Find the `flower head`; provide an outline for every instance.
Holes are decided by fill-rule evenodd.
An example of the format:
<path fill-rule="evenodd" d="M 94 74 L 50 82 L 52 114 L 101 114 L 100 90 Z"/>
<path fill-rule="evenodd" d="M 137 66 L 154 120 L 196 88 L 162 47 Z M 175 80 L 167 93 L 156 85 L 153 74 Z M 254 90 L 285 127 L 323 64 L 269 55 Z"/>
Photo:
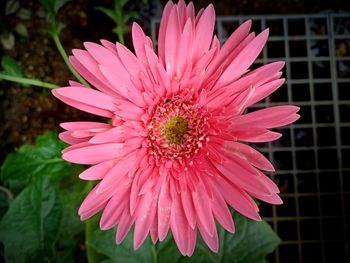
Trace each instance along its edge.
<path fill-rule="evenodd" d="M 153 242 L 163 241 L 170 228 L 178 247 L 183 255 L 192 255 L 195 248 L 197 229 L 211 250 L 218 251 L 218 238 L 215 220 L 230 232 L 235 232 L 234 224 L 228 205 L 243 215 L 254 220 L 261 220 L 253 197 L 272 204 L 283 203 L 278 195 L 278 187 L 261 171 L 274 171 L 273 165 L 261 154 L 245 143 L 252 142 L 266 142 L 278 139 L 281 135 L 268 129 L 287 125 L 299 118 L 297 106 L 276 106 L 245 114 L 246 108 L 269 95 L 282 85 L 281 72 L 284 62 L 270 63 L 250 72 L 249 68 L 262 50 L 268 37 L 268 29 L 257 35 L 250 33 L 251 21 L 245 22 L 231 35 L 222 47 L 214 35 L 215 13 L 212 4 L 195 15 L 194 5 L 180 0 L 178 4 L 169 1 L 164 10 L 160 25 L 158 43 L 158 56 L 154 51 L 152 42 L 135 22 L 132 28 L 132 37 L 135 54 L 122 45 L 102 40 L 102 45 L 88 42 L 84 44 L 86 50 L 74 50 L 70 61 L 80 74 L 97 89 L 91 89 L 72 81 L 69 86 L 53 90 L 53 94 L 67 104 L 84 111 L 111 119 L 105 123 L 91 122 L 75 122 L 61 123 L 66 132 L 60 133 L 60 139 L 72 145 L 63 151 L 63 158 L 69 162 L 93 165 L 79 175 L 81 179 L 100 181 L 85 199 L 79 210 L 80 218 L 84 220 L 103 210 L 99 226 L 104 230 L 118 226 L 116 241 L 119 245 L 134 224 L 134 247 L 138 248 L 150 232 Z"/>

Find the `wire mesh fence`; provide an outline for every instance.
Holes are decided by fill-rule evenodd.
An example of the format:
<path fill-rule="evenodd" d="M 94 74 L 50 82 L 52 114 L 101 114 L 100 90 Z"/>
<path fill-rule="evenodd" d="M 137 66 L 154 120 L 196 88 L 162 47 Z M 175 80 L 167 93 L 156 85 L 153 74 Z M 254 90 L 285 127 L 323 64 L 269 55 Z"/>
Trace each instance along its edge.
<path fill-rule="evenodd" d="M 271 96 L 253 106 L 251 110 L 288 103 L 301 106 L 301 118 L 293 125 L 279 130 L 284 136 L 276 142 L 255 145 L 273 161 L 277 171 L 270 175 L 279 185 L 284 202 L 283 206 L 260 205 L 261 213 L 283 240 L 281 245 L 268 259 L 272 262 L 350 262 L 349 250 L 350 198 L 350 14 L 318 14 L 316 15 L 275 15 L 253 16 L 234 16 L 216 17 L 216 33 L 221 43 L 243 22 L 248 19 L 253 19 L 253 31 L 260 32 L 267 27 L 270 28 L 270 37 L 267 45 L 253 67 L 270 62 L 281 60 L 287 62 L 284 70 L 285 84 Z M 151 22 L 151 32 L 155 44 L 160 19 L 154 18 Z"/>

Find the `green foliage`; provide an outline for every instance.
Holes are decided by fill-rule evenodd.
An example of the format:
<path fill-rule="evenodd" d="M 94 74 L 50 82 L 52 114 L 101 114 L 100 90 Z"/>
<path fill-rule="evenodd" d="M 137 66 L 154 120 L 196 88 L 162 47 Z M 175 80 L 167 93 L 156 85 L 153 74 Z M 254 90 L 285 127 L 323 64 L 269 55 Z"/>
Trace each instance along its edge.
<path fill-rule="evenodd" d="M 18 0 L 7 0 L 5 6 L 5 15 L 10 15 L 16 13 L 19 8 L 20 8 L 20 4 Z"/>
<path fill-rule="evenodd" d="M 56 15 L 61 7 L 62 7 L 68 2 L 72 0 L 38 0 L 43 7 L 45 8 L 46 12 L 50 14 L 54 14 Z"/>
<path fill-rule="evenodd" d="M 76 174 L 81 170 L 79 166 L 64 162 L 61 158 L 61 151 L 65 145 L 57 137 L 57 132 L 50 132 L 37 138 L 36 145 L 24 145 L 15 152 L 8 155 L 1 168 L 1 175 L 4 182 L 10 185 L 11 190 L 20 190 L 25 187 L 10 204 L 0 223 L 0 240 L 4 245 L 6 262 L 51 262 L 72 262 L 76 263 L 75 256 L 80 251 L 80 244 L 83 240 L 84 225 L 80 220 L 77 214 L 78 208 L 86 192 L 85 183 L 77 178 Z M 3 192 L 7 191 L 11 195 L 11 191 L 3 187 Z M 10 198 L 3 200 L 8 202 Z M 65 180 L 60 180 L 66 176 Z"/>
<path fill-rule="evenodd" d="M 127 4 L 129 0 L 114 0 L 114 4 L 113 8 L 109 8 L 101 6 L 96 7 L 96 9 L 102 12 L 106 15 L 115 23 L 115 27 L 112 30 L 112 32 L 116 33 L 118 37 L 119 41 L 119 42 L 124 43 L 124 34 L 130 31 L 130 26 L 127 24 L 130 19 L 138 19 L 139 17 L 138 13 L 134 11 L 128 11 L 124 10 L 125 5 Z"/>
<path fill-rule="evenodd" d="M 1 72 L 7 75 L 17 77 L 22 77 L 22 69 L 18 62 L 12 58 L 8 56 L 4 56 L 3 58 L 2 56 L 1 63 L 2 70 Z"/>
<path fill-rule="evenodd" d="M 62 161 L 59 154 L 65 145 L 59 141 L 55 132 L 51 132 L 44 135 L 39 136 L 35 145 L 24 145 L 7 157 L 1 168 L 1 175 L 6 184 L 10 184 L 10 188 L 13 192 L 13 185 L 20 185 L 18 194 L 14 199 L 12 192 L 1 186 L 2 195 L 8 195 L 4 200 L 0 200 L 0 206 L 6 210 L 0 213 L 5 213 L 0 223 L 0 242 L 3 243 L 5 260 L 9 263 L 35 262 L 77 263 L 86 261 L 85 251 L 88 255 L 89 262 L 118 263 L 139 263 L 144 262 L 173 263 L 185 263 L 189 262 L 206 263 L 265 263 L 267 254 L 271 253 L 281 241 L 266 222 L 254 222 L 234 212 L 236 234 L 230 234 L 218 226 L 220 245 L 218 254 L 212 253 L 200 238 L 197 243 L 195 252 L 191 258 L 183 257 L 179 252 L 170 233 L 164 241 L 154 246 L 149 236 L 139 250 L 133 251 L 133 230 L 129 233 L 123 243 L 117 247 L 115 243 L 115 234 L 116 230 L 102 231 L 98 228 L 98 217 L 91 218 L 85 228 L 77 214 L 78 207 L 92 185 L 78 179 L 76 175 L 80 168 Z"/>
<path fill-rule="evenodd" d="M 133 234 L 129 233 L 122 245 L 116 246 L 115 241 L 115 230 L 105 231 L 96 230 L 90 245 L 101 254 L 105 255 L 109 262 L 117 263 L 122 262 L 134 263 L 151 262 L 155 260 L 160 263 L 183 263 L 187 262 L 206 263 L 226 262 L 229 263 L 265 263 L 267 255 L 274 251 L 274 250 L 281 241 L 266 222 L 255 222 L 244 217 L 234 212 L 236 230 L 236 234 L 231 234 L 218 226 L 219 232 L 220 248 L 218 254 L 212 253 L 207 247 L 201 239 L 197 244 L 196 249 L 191 258 L 183 257 L 179 252 L 170 233 L 164 242 L 158 243 L 154 248 L 149 236 L 145 242 L 138 250 L 134 251 L 132 247 Z M 153 249 L 157 253 L 151 253 Z"/>
<path fill-rule="evenodd" d="M 70 164 L 61 159 L 61 152 L 65 146 L 65 144 L 58 140 L 56 132 L 51 132 L 38 137 L 35 145 L 25 145 L 21 147 L 13 153 L 10 153 L 6 158 L 1 168 L 1 176 L 2 180 L 10 184 L 23 185 L 27 185 L 41 177 L 47 177 L 51 180 L 56 181 L 67 175 L 76 174 L 79 170 L 79 166 Z"/>
<path fill-rule="evenodd" d="M 62 220 L 62 226 L 60 230 L 58 240 L 56 244 L 56 249 L 54 258 L 54 262 L 59 263 L 78 263 L 74 256 L 79 253 L 80 248 L 80 244 L 84 244 L 84 223 L 80 221 L 77 211 L 84 197 L 86 183 L 75 176 L 70 176 L 62 180 L 60 184 L 60 193 L 64 208 Z"/>
<path fill-rule="evenodd" d="M 57 190 L 52 186 L 47 178 L 41 178 L 25 189 L 17 196 L 4 216 L 0 224 L 0 241 L 3 242 L 5 249 L 5 259 L 7 263 L 36 262 L 47 262 L 53 257 L 53 246 L 59 230 L 62 214 L 62 205 Z"/>
<path fill-rule="evenodd" d="M 71 0 L 38 0 L 39 2 L 44 8 L 47 14 L 47 19 L 51 26 L 48 30 L 48 31 L 52 37 L 58 37 L 60 33 L 64 28 L 65 26 L 64 24 L 57 21 L 56 18 L 57 14 L 61 7 L 62 7 Z"/>
<path fill-rule="evenodd" d="M 129 231 L 129 233 L 123 242 L 118 246 L 116 245 L 115 241 L 115 237 L 116 229 L 107 231 L 96 230 L 93 235 L 91 242 L 87 244 L 96 250 L 96 251 L 105 256 L 110 262 L 119 263 L 135 263 L 152 262 L 153 255 L 152 254 L 152 243 L 149 236 L 144 243 L 139 249 L 134 251 L 132 246 L 133 242 L 133 233 Z"/>
<path fill-rule="evenodd" d="M 28 32 L 27 28 L 24 23 L 17 23 L 15 27 L 15 30 L 17 34 L 23 37 L 28 37 Z"/>

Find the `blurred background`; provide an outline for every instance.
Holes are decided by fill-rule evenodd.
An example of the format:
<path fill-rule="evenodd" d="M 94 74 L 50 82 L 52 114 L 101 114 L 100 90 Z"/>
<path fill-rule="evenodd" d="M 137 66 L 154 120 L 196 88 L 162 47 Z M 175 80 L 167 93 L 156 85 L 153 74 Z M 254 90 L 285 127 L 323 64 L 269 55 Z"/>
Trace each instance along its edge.
<path fill-rule="evenodd" d="M 275 165 L 277 172 L 271 176 L 279 186 L 284 204 L 280 206 L 260 205 L 262 215 L 282 239 L 281 245 L 268 258 L 270 262 L 286 263 L 331 262 L 350 262 L 350 84 L 350 2 L 345 0 L 322 1 L 288 0 L 281 1 L 259 0 L 222 0 L 213 2 L 217 14 L 216 33 L 221 43 L 245 20 L 253 19 L 253 31 L 260 32 L 267 27 L 271 29 L 268 43 L 254 66 L 278 60 L 285 60 L 284 76 L 288 81 L 270 97 L 254 106 L 252 110 L 268 106 L 288 103 L 301 106 L 301 118 L 294 124 L 279 131 L 284 135 L 278 142 L 256 145 Z M 0 57 L 9 56 L 17 61 L 24 76 L 31 77 L 64 86 L 68 79 L 73 79 L 47 33 L 48 24 L 43 7 L 37 1 L 1 0 L 0 5 Z M 0 98 L 0 164 L 8 153 L 25 143 L 33 143 L 38 135 L 58 127 L 59 122 L 78 120 L 97 120 L 92 116 L 62 105 L 44 89 L 23 87 L 13 83 L 1 81 Z M 116 40 L 118 36 L 111 32 L 115 24 L 102 12 L 98 12 L 95 6 L 111 6 L 113 1 L 99 1 L 73 0 L 63 6 L 56 18 L 67 26 L 61 31 L 61 39 L 64 49 L 81 48 L 84 41 L 96 42 L 100 39 Z M 148 34 L 152 36 L 155 46 L 161 11 L 166 1 L 150 0 L 146 1 L 129 1 L 124 9 L 138 13 L 132 20 L 137 20 Z M 197 1 L 196 8 L 207 6 L 211 1 Z M 130 47 L 130 35 L 126 30 L 125 35 L 126 45 Z"/>

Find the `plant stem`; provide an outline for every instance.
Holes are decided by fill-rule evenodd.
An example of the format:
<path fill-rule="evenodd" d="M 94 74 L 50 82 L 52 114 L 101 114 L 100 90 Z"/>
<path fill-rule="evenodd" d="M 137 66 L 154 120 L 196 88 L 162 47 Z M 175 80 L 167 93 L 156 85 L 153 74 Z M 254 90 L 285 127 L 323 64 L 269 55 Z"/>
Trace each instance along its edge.
<path fill-rule="evenodd" d="M 90 86 L 76 71 L 72 66 L 69 61 L 67 54 L 64 49 L 57 33 L 56 32 L 52 34 L 51 35 L 56 46 L 59 52 L 68 68 L 80 83 L 84 84 L 86 86 L 90 87 Z"/>
<path fill-rule="evenodd" d="M 5 80 L 22 84 L 24 84 L 41 87 L 50 89 L 57 88 L 58 86 L 54 84 L 45 82 L 39 80 L 27 78 L 11 76 L 4 74 L 0 73 L 0 79 L 1 79 Z"/>
<path fill-rule="evenodd" d="M 96 220 L 93 219 L 95 218 L 89 218 L 85 223 L 85 236 L 86 252 L 88 263 L 98 263 L 99 261 L 99 257 L 95 250 L 89 244 L 93 234 L 96 228 Z M 89 181 L 86 188 L 86 192 L 88 193 L 93 188 L 94 184 L 94 182 L 93 181 Z"/>
<path fill-rule="evenodd" d="M 120 0 L 115 0 L 114 3 L 115 7 L 116 21 L 117 19 L 116 24 L 117 24 L 116 31 L 118 38 L 119 42 L 124 45 L 125 41 L 124 40 L 124 35 L 123 28 L 124 30 L 123 13 L 123 7 Z"/>
<path fill-rule="evenodd" d="M 125 41 L 124 40 L 124 35 L 121 27 L 120 26 L 117 30 L 118 39 L 120 43 L 124 45 Z"/>
<path fill-rule="evenodd" d="M 155 245 L 152 243 L 152 249 L 153 259 L 153 263 L 158 263 L 157 253 Z"/>

